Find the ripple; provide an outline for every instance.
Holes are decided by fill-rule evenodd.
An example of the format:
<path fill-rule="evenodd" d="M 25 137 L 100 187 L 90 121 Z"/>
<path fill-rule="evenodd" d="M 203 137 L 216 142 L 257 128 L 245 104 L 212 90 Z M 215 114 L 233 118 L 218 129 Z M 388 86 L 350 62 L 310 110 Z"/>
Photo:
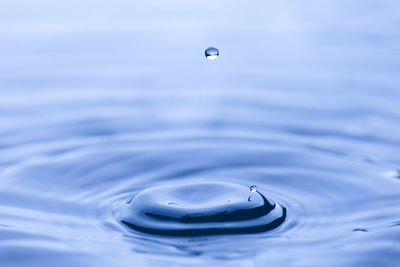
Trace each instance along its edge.
<path fill-rule="evenodd" d="M 274 229 L 284 222 L 286 215 L 286 208 L 266 198 L 252 186 L 250 188 L 240 185 L 224 182 L 204 182 L 204 183 L 169 185 L 156 186 L 143 190 L 121 207 L 120 215 L 120 221 L 132 229 L 151 234 L 181 236 L 188 236 L 253 233 L 262 232 Z"/>

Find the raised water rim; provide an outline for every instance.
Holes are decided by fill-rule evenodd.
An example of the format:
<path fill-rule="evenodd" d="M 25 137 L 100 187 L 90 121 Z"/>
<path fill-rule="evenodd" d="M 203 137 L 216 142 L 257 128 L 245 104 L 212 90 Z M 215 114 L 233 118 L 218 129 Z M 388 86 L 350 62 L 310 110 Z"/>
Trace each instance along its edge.
<path fill-rule="evenodd" d="M 216 235 L 225 234 L 243 234 L 265 232 L 276 228 L 283 223 L 286 217 L 286 208 L 267 198 L 259 191 L 251 191 L 247 186 L 224 182 L 203 182 L 203 183 L 168 185 L 163 185 L 149 188 L 141 191 L 119 209 L 119 220 L 130 229 L 146 233 L 159 235 L 182 236 Z"/>

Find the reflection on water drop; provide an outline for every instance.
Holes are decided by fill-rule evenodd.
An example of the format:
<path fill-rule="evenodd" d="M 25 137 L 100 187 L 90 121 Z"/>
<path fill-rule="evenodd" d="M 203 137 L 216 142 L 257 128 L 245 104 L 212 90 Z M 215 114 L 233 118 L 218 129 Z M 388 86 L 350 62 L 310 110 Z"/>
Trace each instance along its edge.
<path fill-rule="evenodd" d="M 254 197 L 255 196 L 251 195 L 248 197 L 248 201 L 250 202 L 253 201 Z"/>
<path fill-rule="evenodd" d="M 218 58 L 219 54 L 219 50 L 218 49 L 213 47 L 210 47 L 205 50 L 205 55 L 207 59 L 212 60 L 216 60 L 214 59 Z"/>
<path fill-rule="evenodd" d="M 120 221 L 131 229 L 151 234 L 181 236 L 192 236 L 226 234 L 237 234 L 262 232 L 274 229 L 283 223 L 286 217 L 286 208 L 268 199 L 254 188 L 249 198 L 248 187 L 231 183 L 219 182 L 210 182 L 184 185 L 165 185 L 146 189 L 138 193 L 129 204 L 122 205 L 119 213 Z"/>
<path fill-rule="evenodd" d="M 251 187 L 250 185 L 250 191 L 252 192 L 256 192 L 257 190 L 257 186 L 256 185 L 252 185 Z"/>

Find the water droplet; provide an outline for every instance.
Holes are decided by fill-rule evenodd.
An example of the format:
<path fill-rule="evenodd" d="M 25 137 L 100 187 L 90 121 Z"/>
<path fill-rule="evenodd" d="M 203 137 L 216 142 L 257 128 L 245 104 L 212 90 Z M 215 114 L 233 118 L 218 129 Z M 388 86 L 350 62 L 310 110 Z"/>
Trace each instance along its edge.
<path fill-rule="evenodd" d="M 205 54 L 206 58 L 210 60 L 214 60 L 218 58 L 219 54 L 219 50 L 218 49 L 213 47 L 210 47 L 205 50 Z"/>
<path fill-rule="evenodd" d="M 250 185 L 250 191 L 253 192 L 257 192 L 257 186 L 256 185 L 252 185 L 251 187 Z"/>

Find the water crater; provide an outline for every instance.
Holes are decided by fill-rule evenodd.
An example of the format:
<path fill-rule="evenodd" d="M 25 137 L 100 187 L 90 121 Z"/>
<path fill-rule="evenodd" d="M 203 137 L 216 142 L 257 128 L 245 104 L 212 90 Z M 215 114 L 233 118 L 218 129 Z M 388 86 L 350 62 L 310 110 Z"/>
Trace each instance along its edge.
<path fill-rule="evenodd" d="M 151 234 L 177 236 L 189 236 L 256 233 L 268 231 L 276 228 L 283 223 L 286 217 L 286 208 L 267 198 L 253 186 L 249 187 L 225 182 L 202 182 L 204 183 L 164 185 L 149 188 L 140 192 L 128 202 L 121 206 L 119 213 L 120 221 L 130 229 Z"/>

